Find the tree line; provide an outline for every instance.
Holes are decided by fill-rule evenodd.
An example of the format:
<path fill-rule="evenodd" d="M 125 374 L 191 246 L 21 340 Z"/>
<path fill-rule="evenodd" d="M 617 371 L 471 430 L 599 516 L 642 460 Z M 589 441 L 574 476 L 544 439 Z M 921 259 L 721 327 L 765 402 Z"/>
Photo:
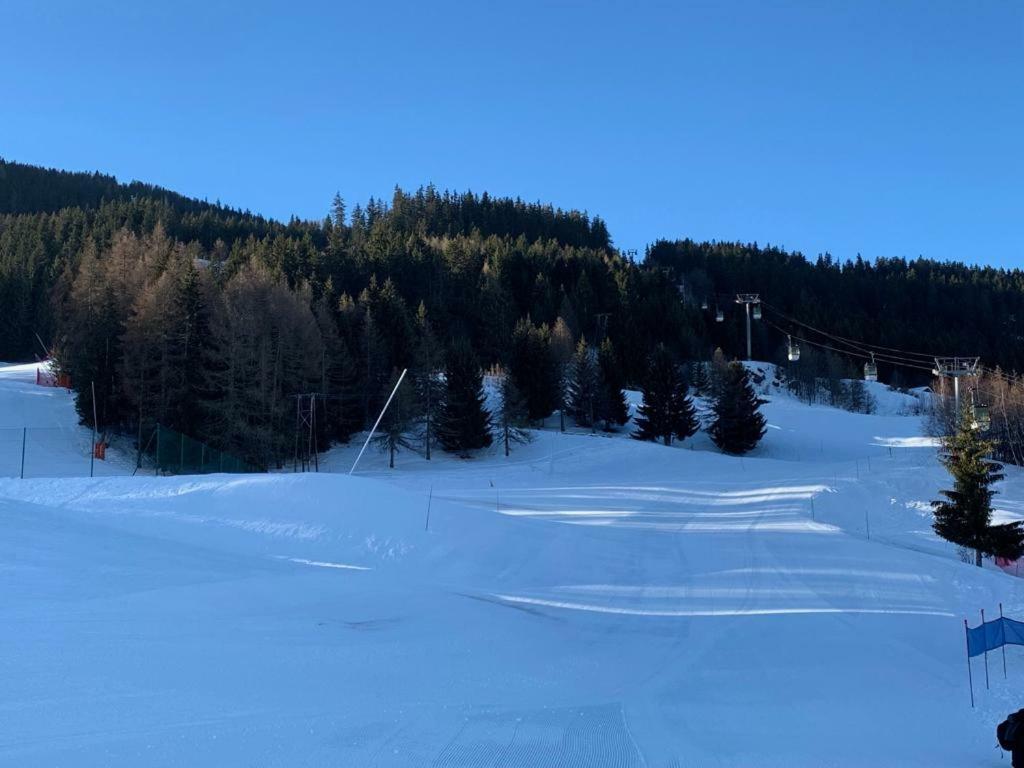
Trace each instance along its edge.
<path fill-rule="evenodd" d="M 399 370 L 409 368 L 412 394 L 432 413 L 444 405 L 443 371 L 456 345 L 484 370 L 497 366 L 508 372 L 529 422 L 551 414 L 602 430 L 622 425 L 622 389 L 645 387 L 666 356 L 675 362 L 711 361 L 714 349 L 743 350 L 743 326 L 729 301 L 729 291 L 756 289 L 782 310 L 856 339 L 918 349 L 953 347 L 1018 321 L 1022 280 L 1019 272 L 916 260 L 840 263 L 755 245 L 658 241 L 639 264 L 618 253 L 601 218 L 520 200 L 423 188 L 350 208 L 337 196 L 324 220 L 278 222 L 139 183 L 123 185 L 107 175 L 65 173 L 0 161 L 0 359 L 18 360 L 53 352 L 72 376 L 83 421 L 92 421 L 91 383 L 95 382 L 100 428 L 135 432 L 158 420 L 267 467 L 288 458 L 297 394 L 317 391 L 325 397 L 321 441 L 344 440 L 378 412 Z M 843 358 L 805 353 L 799 364 L 786 363 L 789 384 L 800 396 L 867 411 L 871 403 Z M 754 323 L 754 357 L 786 362 L 781 338 L 765 324 Z M 500 407 L 490 416 L 508 425 L 507 442 L 514 445 L 519 409 Z M 1017 345 L 992 345 L 992 359 L 1015 371 Z M 957 323 L 922 316 L 939 306 L 957 306 Z M 434 445 L 442 433 L 440 415 L 425 426 Z M 726 323 L 714 322 L 715 307 L 725 307 Z M 517 383 L 516 370 L 532 372 Z"/>

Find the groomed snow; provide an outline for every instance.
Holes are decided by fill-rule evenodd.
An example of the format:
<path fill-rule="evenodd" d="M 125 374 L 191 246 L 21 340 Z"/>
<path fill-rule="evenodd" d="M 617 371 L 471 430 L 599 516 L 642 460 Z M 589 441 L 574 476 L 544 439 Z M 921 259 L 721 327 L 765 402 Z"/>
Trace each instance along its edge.
<path fill-rule="evenodd" d="M 471 461 L 400 454 L 393 472 L 379 453 L 368 453 L 357 477 L 345 475 L 359 446 L 339 447 L 325 457 L 321 475 L 0 479 L 0 666 L 5 692 L 0 710 L 0 764 L 99 766 L 975 766 L 1000 765 L 993 728 L 1007 711 L 1023 706 L 1015 693 L 1024 679 L 1024 649 L 1007 649 L 1008 681 L 999 654 L 989 656 L 991 690 L 986 691 L 981 659 L 974 663 L 977 710 L 970 710 L 962 619 L 976 623 L 979 608 L 1024 618 L 1023 582 L 991 568 L 973 569 L 931 533 L 927 503 L 946 481 L 917 417 L 899 415 L 899 405 L 872 417 L 804 405 L 778 393 L 766 408 L 771 427 L 761 448 L 743 459 L 721 456 L 702 435 L 690 445 L 671 449 L 618 437 L 542 432 L 506 460 L 496 449 Z M 0 417 L 28 416 L 35 387 L 0 369 Z M 67 393 L 48 389 L 39 413 L 73 436 L 76 429 Z M 997 505 L 1007 519 L 1024 512 L 1021 472 L 1011 468 Z"/>

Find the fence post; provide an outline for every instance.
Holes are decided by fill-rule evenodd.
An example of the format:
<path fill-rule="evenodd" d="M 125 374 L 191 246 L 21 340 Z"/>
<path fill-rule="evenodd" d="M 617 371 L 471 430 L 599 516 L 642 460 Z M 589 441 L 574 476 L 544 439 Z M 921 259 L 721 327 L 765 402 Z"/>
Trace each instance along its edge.
<path fill-rule="evenodd" d="M 973 682 L 971 665 L 970 661 L 969 644 L 969 632 L 967 618 L 964 619 L 965 636 L 967 655 L 967 660 L 969 676 L 969 681 L 971 702 L 972 710 L 975 706 L 973 691 Z"/>
<path fill-rule="evenodd" d="M 24 479 L 25 458 L 26 450 L 27 427 L 23 427 L 23 438 L 21 456 L 21 460 L 20 479 Z"/>

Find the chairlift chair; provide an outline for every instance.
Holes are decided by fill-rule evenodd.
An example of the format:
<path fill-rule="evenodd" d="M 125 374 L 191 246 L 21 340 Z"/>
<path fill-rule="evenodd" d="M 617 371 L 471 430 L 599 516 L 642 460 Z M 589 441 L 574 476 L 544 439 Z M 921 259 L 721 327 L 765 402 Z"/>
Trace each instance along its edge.
<path fill-rule="evenodd" d="M 870 362 L 864 364 L 864 377 L 865 381 L 874 382 L 878 381 L 877 370 L 877 366 L 875 362 L 873 353 L 872 352 Z"/>
<path fill-rule="evenodd" d="M 981 404 L 973 403 L 973 416 L 972 427 L 977 430 L 984 432 L 988 431 L 991 426 L 991 419 L 989 406 Z"/>
<path fill-rule="evenodd" d="M 787 335 L 787 356 L 789 361 L 794 362 L 800 360 L 800 349 L 798 345 L 792 341 L 791 337 Z"/>
<path fill-rule="evenodd" d="M 716 322 L 724 322 L 724 311 L 720 308 L 716 308 Z"/>
<path fill-rule="evenodd" d="M 759 302 L 753 305 L 752 313 L 753 319 L 758 320 L 762 319 L 762 310 Z"/>

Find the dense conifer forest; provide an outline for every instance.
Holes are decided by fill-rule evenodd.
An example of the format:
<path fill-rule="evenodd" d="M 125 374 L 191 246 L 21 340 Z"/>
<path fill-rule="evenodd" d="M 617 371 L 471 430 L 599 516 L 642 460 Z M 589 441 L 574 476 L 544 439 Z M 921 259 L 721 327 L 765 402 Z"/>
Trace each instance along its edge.
<path fill-rule="evenodd" d="M 624 422 L 622 387 L 650 383 L 653 360 L 665 378 L 668 365 L 710 360 L 718 348 L 730 359 L 744 354 L 743 317 L 732 300 L 736 291 L 756 291 L 765 299 L 766 321 L 754 323 L 753 357 L 785 362 L 787 317 L 866 343 L 945 354 L 979 354 L 986 363 L 1012 372 L 1023 368 L 1024 272 L 918 259 L 839 262 L 826 254 L 814 260 L 775 247 L 723 242 L 656 241 L 638 263 L 618 252 L 602 218 L 539 203 L 425 188 L 351 206 L 336 196 L 323 220 L 280 222 L 141 183 L 122 184 L 110 176 L 52 170 L 0 161 L 0 361 L 53 356 L 72 380 L 82 421 L 92 423 L 94 383 L 99 429 L 144 436 L 159 422 L 268 468 L 291 459 L 297 393 L 323 393 L 320 441 L 344 440 L 371 423 L 401 369 L 411 369 L 400 413 L 386 428 L 389 451 L 401 448 L 406 422 L 459 453 L 490 442 L 489 423 L 509 449 L 523 427 L 557 411 L 593 428 L 615 429 Z M 789 366 L 793 385 L 812 400 L 822 395 L 816 382 L 854 376 L 861 361 L 828 351 L 806 349 L 800 365 Z M 494 415 L 485 410 L 472 367 L 506 369 L 515 402 Z M 462 400 L 481 412 L 463 417 L 452 413 L 444 389 L 446 366 Z M 928 374 L 881 364 L 881 379 L 899 384 L 926 383 Z"/>

